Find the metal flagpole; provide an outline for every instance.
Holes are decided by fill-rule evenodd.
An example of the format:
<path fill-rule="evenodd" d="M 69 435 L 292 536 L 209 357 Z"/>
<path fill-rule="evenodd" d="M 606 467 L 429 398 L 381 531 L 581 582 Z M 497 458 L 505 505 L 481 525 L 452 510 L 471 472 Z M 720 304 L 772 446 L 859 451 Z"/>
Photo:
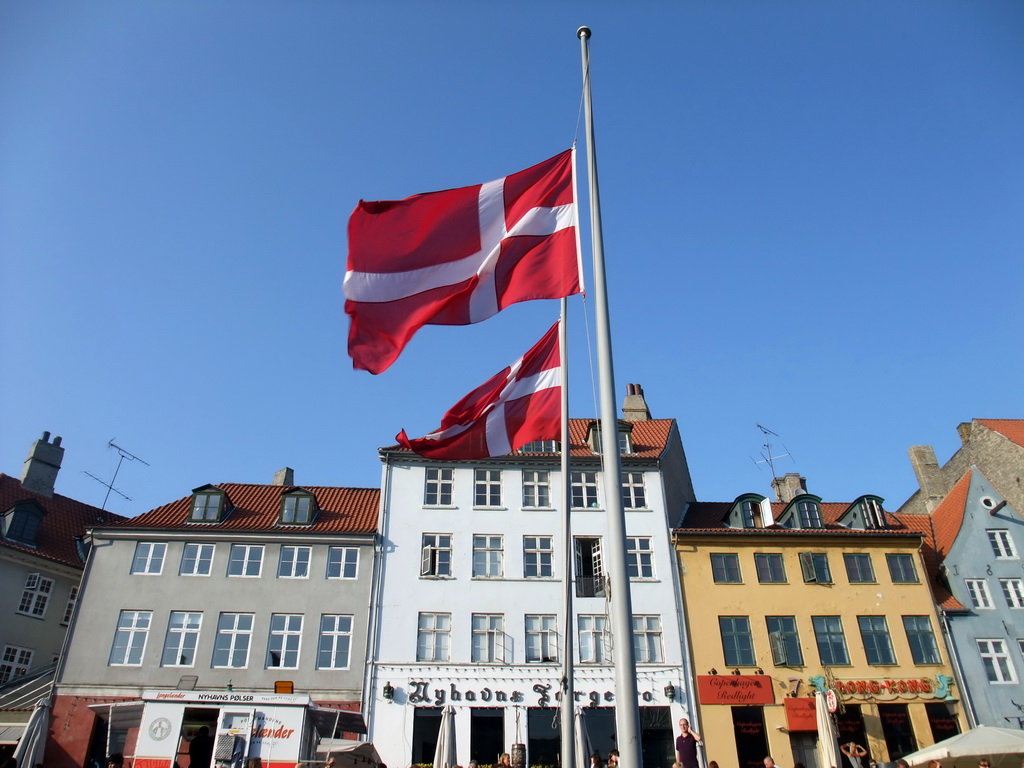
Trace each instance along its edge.
<path fill-rule="evenodd" d="M 588 165 L 594 274 L 595 319 L 600 393 L 600 427 L 606 510 L 608 527 L 606 568 L 609 580 L 609 616 L 612 627 L 616 694 L 615 711 L 617 746 L 623 768 L 641 768 L 642 763 L 636 678 L 636 665 L 632 634 L 632 609 L 625 553 L 625 526 L 621 495 L 621 471 L 608 305 L 592 111 L 588 42 L 592 31 L 584 25 L 577 32 L 581 45 L 584 86 L 584 105 L 588 152 Z"/>
<path fill-rule="evenodd" d="M 572 566 L 574 550 L 571 534 L 571 488 L 569 464 L 570 442 L 568 412 L 568 367 L 566 318 L 567 314 L 567 299 L 562 297 L 559 336 L 561 371 L 561 470 L 563 481 L 563 519 L 562 523 L 563 545 L 564 626 L 563 633 L 563 674 L 560 687 L 561 691 L 560 709 L 561 755 L 561 768 L 576 768 L 574 750 L 575 746 L 573 717 L 574 705 L 574 676 L 573 671 L 574 659 L 572 593 Z"/>

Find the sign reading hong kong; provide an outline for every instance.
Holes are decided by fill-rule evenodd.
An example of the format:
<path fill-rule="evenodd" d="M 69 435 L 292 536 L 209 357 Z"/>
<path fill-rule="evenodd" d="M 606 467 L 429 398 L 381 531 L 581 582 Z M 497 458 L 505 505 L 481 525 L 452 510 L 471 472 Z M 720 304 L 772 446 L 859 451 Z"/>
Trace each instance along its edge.
<path fill-rule="evenodd" d="M 410 680 L 408 699 L 410 704 L 424 704 L 434 706 L 441 706 L 449 702 L 488 703 L 522 703 L 526 701 L 526 695 L 523 691 L 514 689 L 510 691 L 485 687 L 478 689 L 465 689 L 452 682 L 447 687 L 431 688 L 432 680 Z M 532 693 L 536 695 L 536 706 L 545 707 L 561 700 L 561 691 L 551 684 L 536 683 L 532 687 Z M 614 701 L 614 693 L 610 691 L 574 691 L 574 698 L 576 702 L 586 701 L 586 706 L 597 707 L 603 702 L 610 703 Z M 654 695 L 649 691 L 645 691 L 639 694 L 641 701 L 648 702 L 654 701 Z"/>

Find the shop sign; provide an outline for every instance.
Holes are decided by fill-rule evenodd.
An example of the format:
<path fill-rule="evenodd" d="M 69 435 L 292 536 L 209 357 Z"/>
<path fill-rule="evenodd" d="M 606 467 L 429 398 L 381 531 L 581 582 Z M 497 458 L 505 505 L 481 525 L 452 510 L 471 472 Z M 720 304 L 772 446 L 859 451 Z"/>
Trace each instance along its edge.
<path fill-rule="evenodd" d="M 432 680 L 410 680 L 408 700 L 412 704 L 421 704 L 433 706 L 441 706 L 451 702 L 481 703 L 490 705 L 506 703 L 520 704 L 526 701 L 527 694 L 520 690 L 509 691 L 487 687 L 479 689 L 465 689 L 452 682 L 447 687 L 431 688 Z M 587 706 L 596 707 L 603 703 L 609 704 L 614 702 L 614 693 L 610 691 L 574 691 L 574 700 Z M 554 688 L 552 684 L 537 683 L 532 686 L 532 693 L 536 698 L 536 706 L 544 707 L 561 700 L 561 691 Z M 641 701 L 650 702 L 655 699 L 651 691 L 644 691 L 638 695 Z"/>
<path fill-rule="evenodd" d="M 802 698 L 786 697 L 784 701 L 788 731 L 817 731 L 816 707 L 814 698 Z"/>
<path fill-rule="evenodd" d="M 765 675 L 705 675 L 697 677 L 699 700 L 701 704 L 744 705 L 770 704 L 774 703 L 774 693 L 770 677 Z"/>
<path fill-rule="evenodd" d="M 928 698 L 934 698 L 935 689 L 933 683 L 927 678 L 919 679 L 873 679 L 851 680 L 836 680 L 834 686 L 836 693 L 848 696 L 875 697 L 895 697 L 906 698 L 916 696 L 922 696 Z"/>

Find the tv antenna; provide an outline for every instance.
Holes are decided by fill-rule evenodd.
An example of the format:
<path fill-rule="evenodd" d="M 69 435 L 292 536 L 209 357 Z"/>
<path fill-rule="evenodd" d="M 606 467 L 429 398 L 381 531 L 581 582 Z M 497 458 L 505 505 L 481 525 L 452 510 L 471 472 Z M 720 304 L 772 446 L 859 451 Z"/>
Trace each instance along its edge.
<path fill-rule="evenodd" d="M 119 454 L 119 460 L 112 479 L 109 483 L 87 471 L 82 470 L 88 475 L 104 486 L 108 489 L 102 505 L 101 509 L 105 510 L 105 506 L 109 498 L 110 491 L 113 491 L 126 500 L 131 501 L 130 497 L 114 487 L 114 483 L 122 463 L 127 459 L 130 461 L 137 461 L 146 466 L 150 466 L 149 463 L 114 443 L 112 438 L 108 443 L 108 448 L 114 448 Z"/>
<path fill-rule="evenodd" d="M 783 448 L 786 452 L 782 454 L 773 454 L 770 436 L 780 437 L 779 435 L 768 428 L 760 424 L 756 424 L 757 429 L 761 431 L 763 435 L 764 441 L 762 445 L 761 460 L 752 460 L 756 465 L 763 464 L 768 464 L 773 478 L 776 477 L 775 465 L 775 461 L 782 458 L 789 457 L 795 461 L 795 459 L 784 444 Z"/>

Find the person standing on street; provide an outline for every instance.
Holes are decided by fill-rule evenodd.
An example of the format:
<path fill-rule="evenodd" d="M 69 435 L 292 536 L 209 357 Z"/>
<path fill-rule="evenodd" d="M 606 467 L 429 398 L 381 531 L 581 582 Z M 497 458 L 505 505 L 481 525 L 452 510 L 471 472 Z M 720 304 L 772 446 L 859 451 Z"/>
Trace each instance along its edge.
<path fill-rule="evenodd" d="M 677 761 L 682 768 L 699 768 L 699 762 L 697 748 L 702 741 L 701 735 L 690 728 L 689 719 L 683 718 L 679 720 L 680 734 L 677 738 L 675 748 Z"/>

